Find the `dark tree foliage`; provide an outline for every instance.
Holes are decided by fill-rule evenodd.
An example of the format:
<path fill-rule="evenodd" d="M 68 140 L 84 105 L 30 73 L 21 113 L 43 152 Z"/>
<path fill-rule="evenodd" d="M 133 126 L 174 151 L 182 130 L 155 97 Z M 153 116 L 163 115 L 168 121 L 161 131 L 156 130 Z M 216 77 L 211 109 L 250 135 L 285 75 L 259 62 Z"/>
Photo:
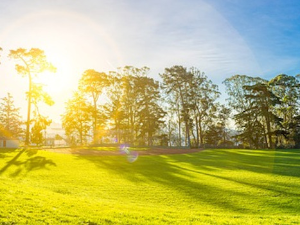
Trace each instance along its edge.
<path fill-rule="evenodd" d="M 291 146 L 298 145 L 298 141 L 294 138 L 297 138 L 297 129 L 296 129 L 298 122 L 297 118 L 299 111 L 299 100 L 300 96 L 299 89 L 300 85 L 299 81 L 297 77 L 289 76 L 285 74 L 280 74 L 269 81 L 269 85 L 275 95 L 280 99 L 280 103 L 274 108 L 274 112 L 280 119 L 276 122 L 281 126 L 277 126 L 276 135 L 276 144 L 281 147 L 286 146 Z"/>
<path fill-rule="evenodd" d="M 138 111 L 138 115 L 139 131 L 138 137 L 141 141 L 141 145 L 146 141 L 149 146 L 153 146 L 153 137 L 155 133 L 160 127 L 164 123 L 163 119 L 165 115 L 165 112 L 159 104 L 160 95 L 158 82 L 151 78 L 145 77 L 137 77 L 136 81 L 138 100 L 138 104 L 140 107 Z"/>
<path fill-rule="evenodd" d="M 225 80 L 225 83 L 229 97 L 228 101 L 234 112 L 234 118 L 236 126 L 239 130 L 239 134 L 235 136 L 247 146 L 251 147 L 260 148 L 291 147 L 299 145 L 298 131 L 299 95 L 299 88 L 300 86 L 297 77 L 280 74 L 269 81 L 258 78 L 254 78 L 243 75 L 237 75 Z"/>

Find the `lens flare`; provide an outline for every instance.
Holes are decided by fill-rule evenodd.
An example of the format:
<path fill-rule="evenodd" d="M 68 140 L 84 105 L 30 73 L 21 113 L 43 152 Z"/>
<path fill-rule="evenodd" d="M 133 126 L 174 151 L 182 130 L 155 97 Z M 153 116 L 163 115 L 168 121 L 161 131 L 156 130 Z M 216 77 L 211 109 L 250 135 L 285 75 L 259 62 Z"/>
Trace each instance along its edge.
<path fill-rule="evenodd" d="M 136 161 L 138 158 L 138 153 L 134 151 L 131 151 L 127 156 L 127 158 L 128 162 L 132 163 Z"/>
<path fill-rule="evenodd" d="M 128 162 L 132 163 L 136 161 L 138 158 L 138 153 L 134 151 L 130 151 L 129 148 L 129 146 L 127 145 L 122 145 L 121 144 L 120 149 L 121 154 L 126 154 Z"/>

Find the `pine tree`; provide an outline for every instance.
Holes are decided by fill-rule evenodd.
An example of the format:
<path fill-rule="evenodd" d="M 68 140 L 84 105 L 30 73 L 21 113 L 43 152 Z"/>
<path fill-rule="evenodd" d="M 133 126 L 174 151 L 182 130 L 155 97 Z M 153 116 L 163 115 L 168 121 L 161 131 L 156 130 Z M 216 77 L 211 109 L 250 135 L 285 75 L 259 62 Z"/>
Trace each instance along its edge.
<path fill-rule="evenodd" d="M 1 98 L 0 109 L 0 125 L 5 133 L 5 135 L 10 137 L 19 138 L 22 136 L 23 132 L 22 126 L 23 124 L 19 111 L 20 109 L 15 107 L 14 102 L 12 95 L 8 92 L 7 97 Z"/>

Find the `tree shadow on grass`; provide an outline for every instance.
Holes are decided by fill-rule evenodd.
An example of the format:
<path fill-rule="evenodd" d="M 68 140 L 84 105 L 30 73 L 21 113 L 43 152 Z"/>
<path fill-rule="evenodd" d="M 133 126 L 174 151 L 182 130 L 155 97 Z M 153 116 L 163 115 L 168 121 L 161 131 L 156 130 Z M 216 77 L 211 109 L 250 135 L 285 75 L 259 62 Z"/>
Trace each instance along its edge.
<path fill-rule="evenodd" d="M 3 158 L 9 157 L 9 153 L 12 153 L 18 150 L 17 148 L 0 148 L 0 159 Z"/>
<path fill-rule="evenodd" d="M 300 177 L 300 150 L 250 150 L 246 149 L 232 150 L 226 150 L 219 149 L 215 150 L 206 150 L 201 153 L 201 157 L 196 157 L 192 154 L 180 156 L 174 156 L 174 160 L 178 162 L 187 162 L 192 165 L 196 167 L 204 168 L 209 171 L 240 170 L 248 171 L 261 174 L 268 174 L 288 176 Z"/>
<path fill-rule="evenodd" d="M 132 164 L 128 163 L 124 157 L 112 157 L 78 156 L 79 160 L 88 160 L 96 164 L 101 169 L 109 170 L 109 172 L 128 180 L 131 182 L 141 186 L 141 192 L 146 183 L 151 186 L 157 183 L 163 186 L 173 194 L 171 195 L 178 195 L 183 197 L 183 199 L 189 199 L 193 204 L 206 205 L 210 208 L 227 212 L 232 212 L 247 213 L 248 209 L 237 204 L 229 198 L 230 196 L 235 195 L 240 197 L 240 199 L 248 199 L 252 197 L 250 193 L 237 192 L 236 190 L 228 190 L 224 191 L 222 187 L 218 186 L 214 186 L 214 184 L 207 182 L 201 182 L 193 172 L 184 169 L 175 165 L 168 160 L 173 156 L 146 156 L 139 158 L 141 159 Z M 157 196 L 154 190 L 153 196 Z M 178 207 L 180 207 L 180 203 L 178 203 Z"/>
<path fill-rule="evenodd" d="M 13 169 L 11 168 L 16 168 L 15 171 L 10 174 L 10 176 L 15 177 L 19 175 L 22 171 L 25 171 L 26 173 L 30 172 L 34 170 L 44 169 L 48 169 L 48 166 L 56 166 L 56 164 L 51 160 L 41 156 L 34 156 L 37 154 L 38 150 L 24 149 L 20 149 L 17 153 L 11 160 L 7 161 L 5 165 L 0 169 L 0 175 L 5 173 L 6 171 L 11 170 Z"/>
<path fill-rule="evenodd" d="M 225 150 L 219 149 L 217 150 L 205 150 L 202 154 L 197 156 L 192 154 L 188 155 L 179 156 L 175 156 L 174 159 L 177 162 L 186 162 L 197 168 L 204 169 L 208 171 L 229 171 L 242 170 L 249 171 L 257 173 L 266 174 L 272 173 L 273 168 L 274 164 L 274 157 L 267 154 L 263 155 L 251 154 L 248 155 L 248 152 L 244 152 L 244 150 Z"/>
<path fill-rule="evenodd" d="M 199 204 L 205 204 L 217 209 L 227 212 L 242 213 L 255 213 L 259 212 L 259 205 L 265 207 L 265 210 L 281 211 L 282 205 L 276 202 L 276 197 L 271 202 L 267 196 L 259 196 L 262 192 L 273 197 L 280 196 L 294 199 L 299 199 L 299 194 L 296 190 L 300 189 L 300 184 L 290 189 L 287 186 L 286 190 L 277 190 L 278 187 L 284 186 L 284 182 L 276 181 L 273 175 L 279 175 L 277 168 L 277 153 L 268 154 L 261 151 L 252 152 L 235 150 L 237 151 L 217 150 L 215 151 L 204 152 L 193 154 L 158 156 L 141 156 L 135 163 L 129 164 L 124 157 L 110 156 L 103 157 L 87 156 L 77 156 L 81 160 L 89 160 L 95 164 L 101 169 L 107 170 L 138 185 L 158 183 L 173 191 L 175 193 L 182 194 L 192 199 L 196 199 Z M 253 172 L 254 174 L 267 175 L 270 180 L 263 183 L 255 182 L 246 178 L 234 176 L 230 177 L 231 171 L 234 173 L 238 171 L 243 171 L 246 173 Z M 293 212 L 299 211 L 299 206 L 296 204 L 288 204 L 286 208 Z M 288 163 L 285 155 L 280 155 L 281 159 Z M 246 188 L 253 191 L 246 192 L 241 189 Z M 231 185 L 236 188 L 226 188 Z M 282 170 L 280 174 L 290 176 L 290 174 L 282 174 Z M 212 179 L 215 183 L 206 180 Z M 221 173 L 226 172 L 226 176 Z M 257 208 L 252 206 L 257 204 Z M 273 203 L 268 206 L 268 203 Z"/>
<path fill-rule="evenodd" d="M 219 181 L 223 180 L 235 184 L 249 188 L 255 192 L 251 193 L 252 198 L 258 198 L 257 201 L 265 205 L 270 205 L 274 211 L 286 213 L 294 213 L 300 211 L 300 204 L 298 204 L 300 197 L 300 154 L 299 150 L 210 150 L 197 159 L 196 155 L 184 155 L 183 157 L 175 156 L 177 162 L 187 161 L 193 165 L 194 172 L 203 174 L 203 175 L 215 178 Z M 245 177 L 238 175 L 237 171 L 245 172 Z M 265 193 L 266 197 L 261 198 L 261 193 Z M 289 202 L 283 206 L 282 202 L 287 201 Z M 293 182 L 290 181 L 291 178 L 285 178 L 287 177 L 293 177 Z"/>
<path fill-rule="evenodd" d="M 293 149 L 286 149 L 282 150 L 276 150 L 276 155 L 274 162 L 274 168 L 273 172 L 279 175 L 289 176 L 296 177 L 300 178 L 300 151 L 298 148 L 297 150 Z"/>

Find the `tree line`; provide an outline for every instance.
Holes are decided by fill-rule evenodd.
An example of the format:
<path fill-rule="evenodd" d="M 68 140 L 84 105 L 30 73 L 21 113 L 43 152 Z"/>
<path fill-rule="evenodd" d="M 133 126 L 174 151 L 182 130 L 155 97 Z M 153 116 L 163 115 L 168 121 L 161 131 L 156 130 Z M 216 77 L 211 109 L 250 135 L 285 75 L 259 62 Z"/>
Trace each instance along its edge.
<path fill-rule="evenodd" d="M 285 74 L 281 74 L 269 80 L 263 79 L 259 77 L 252 77 L 244 75 L 236 75 L 225 80 L 226 90 L 229 96 L 228 104 L 235 112 L 233 116 L 234 120 L 239 132 L 235 137 L 244 144 L 252 148 L 296 147 L 300 147 L 300 129 L 299 94 L 300 88 L 299 75 L 295 76 L 290 76 Z"/>
<path fill-rule="evenodd" d="M 300 147 L 299 76 L 290 76 L 282 74 L 268 80 L 258 77 L 252 77 L 244 75 L 235 75 L 224 80 L 227 96 L 226 104 L 221 104 L 218 100 L 221 94 L 217 86 L 204 73 L 195 67 L 189 68 L 176 64 L 160 73 L 160 81 L 149 77 L 150 68 L 146 67 L 138 68 L 131 66 L 123 66 L 116 71 L 100 72 L 90 68 L 84 71 L 79 81 L 77 90 L 65 104 L 65 108 L 62 112 L 62 123 L 69 144 L 74 145 L 113 143 L 122 143 L 151 146 L 155 145 L 174 146 L 201 147 L 207 145 L 218 146 L 230 146 L 237 145 L 241 147 L 258 148 L 293 147 Z M 42 85 L 35 83 L 35 77 L 45 71 L 55 72 L 56 68 L 48 62 L 44 51 L 34 48 L 29 50 L 21 49 L 10 50 L 9 57 L 16 61 L 16 71 L 28 80 L 28 90 L 26 94 L 28 103 L 27 112 L 27 120 L 23 122 L 19 113 L 19 109 L 14 106 L 13 98 L 10 93 L 0 101 L 0 126 L 2 133 L 8 135 L 23 139 L 26 145 L 33 143 L 41 145 L 45 142 L 44 130 L 52 123 L 50 119 L 40 114 L 38 105 L 43 102 L 49 105 L 54 104 L 53 100 L 43 89 Z M 229 129 L 229 119 L 234 120 L 235 130 Z"/>

